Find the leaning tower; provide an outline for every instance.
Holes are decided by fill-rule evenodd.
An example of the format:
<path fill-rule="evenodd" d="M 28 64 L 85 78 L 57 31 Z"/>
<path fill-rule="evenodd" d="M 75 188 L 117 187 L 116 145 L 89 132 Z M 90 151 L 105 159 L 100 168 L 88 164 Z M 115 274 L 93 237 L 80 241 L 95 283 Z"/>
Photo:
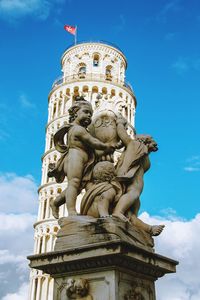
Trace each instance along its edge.
<path fill-rule="evenodd" d="M 62 76 L 54 82 L 48 98 L 48 120 L 46 128 L 46 141 L 45 152 L 42 158 L 42 176 L 41 185 L 39 188 L 39 206 L 37 222 L 34 225 L 35 232 L 34 235 L 34 254 L 39 254 L 52 251 L 54 246 L 58 225 L 57 220 L 53 218 L 49 203 L 51 198 L 54 198 L 66 188 L 67 181 L 61 184 L 56 183 L 54 178 L 48 178 L 47 173 L 49 163 L 55 163 L 59 158 L 59 154 L 55 149 L 53 143 L 53 136 L 58 129 L 68 120 L 68 110 L 72 104 L 76 96 L 82 96 L 93 105 L 94 114 L 102 110 L 111 110 L 115 112 L 120 112 L 128 121 L 130 125 L 129 130 L 130 135 L 134 125 L 136 101 L 132 88 L 125 80 L 125 73 L 127 66 L 127 61 L 122 51 L 117 47 L 105 42 L 83 42 L 68 48 L 64 53 L 61 59 L 62 72 Z M 53 300 L 53 279 L 40 271 L 32 269 L 30 277 L 30 287 L 29 300 Z M 59 216 L 67 216 L 67 210 L 65 205 L 60 207 Z M 81 194 L 76 204 L 78 211 L 81 199 Z"/>

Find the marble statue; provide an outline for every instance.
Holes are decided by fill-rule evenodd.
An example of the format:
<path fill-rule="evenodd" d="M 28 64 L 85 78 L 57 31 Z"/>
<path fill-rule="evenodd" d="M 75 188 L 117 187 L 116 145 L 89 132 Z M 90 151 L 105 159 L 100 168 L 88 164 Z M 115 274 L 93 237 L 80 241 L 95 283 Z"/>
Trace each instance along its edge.
<path fill-rule="evenodd" d="M 93 111 L 90 103 L 86 101 L 83 97 L 79 97 L 69 110 L 69 124 L 66 124 L 57 131 L 54 137 L 55 148 L 62 154 L 61 157 L 56 164 L 50 164 L 48 173 L 49 177 L 55 177 L 57 182 L 62 182 L 66 175 L 68 182 L 68 186 L 57 198 L 51 201 L 50 205 L 55 218 L 59 218 L 59 206 L 66 203 L 69 217 L 77 214 L 75 207 L 77 197 L 84 188 L 85 194 L 81 202 L 81 207 L 80 214 L 96 218 L 104 218 L 111 217 L 116 218 L 122 222 L 127 222 L 147 232 L 152 235 L 159 235 L 165 226 L 159 225 L 151 226 L 141 221 L 138 217 L 138 213 L 140 206 L 140 196 L 142 192 L 144 183 L 143 179 L 144 173 L 148 171 L 150 167 L 150 163 L 149 154 L 158 150 L 157 144 L 150 135 L 138 135 L 134 132 L 134 136 L 130 136 L 127 132 L 127 120 L 120 115 L 117 115 L 112 111 L 107 110 L 99 112 L 92 120 Z M 121 153 L 116 163 L 114 157 L 115 151 L 120 149 Z M 64 137 L 67 136 L 66 142 Z"/>
<path fill-rule="evenodd" d="M 48 177 L 55 177 L 58 182 L 62 182 L 66 175 L 68 180 L 68 186 L 64 194 L 50 203 L 54 217 L 58 218 L 58 209 L 65 201 L 67 206 L 69 216 L 77 214 L 75 207 L 76 199 L 81 190 L 84 186 L 84 182 L 88 181 L 90 178 L 91 167 L 93 166 L 95 157 L 94 156 L 94 149 L 104 150 L 106 153 L 113 152 L 114 148 L 110 143 L 104 143 L 91 135 L 87 130 L 88 125 L 90 125 L 93 112 L 90 103 L 81 98 L 75 102 L 75 104 L 70 108 L 69 112 L 70 116 L 69 123 L 60 129 L 55 136 L 55 144 L 59 152 L 64 152 L 56 166 L 50 165 L 51 169 L 48 173 Z M 67 145 L 63 145 L 63 138 L 66 133 L 67 135 Z"/>

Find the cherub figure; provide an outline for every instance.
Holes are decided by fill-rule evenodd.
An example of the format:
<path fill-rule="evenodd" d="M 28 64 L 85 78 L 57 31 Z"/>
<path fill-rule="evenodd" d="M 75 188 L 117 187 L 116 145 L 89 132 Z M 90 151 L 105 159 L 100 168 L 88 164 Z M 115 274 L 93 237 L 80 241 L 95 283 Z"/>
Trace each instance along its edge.
<path fill-rule="evenodd" d="M 164 225 L 149 226 L 149 230 L 147 227 L 146 224 L 137 218 L 138 213 L 140 206 L 140 200 L 139 198 L 142 192 L 144 183 L 143 180 L 144 173 L 147 172 L 150 167 L 150 163 L 149 154 L 158 150 L 157 143 L 153 140 L 151 136 L 147 135 L 136 135 L 134 140 L 129 136 L 126 131 L 126 125 L 127 121 L 122 117 L 117 117 L 117 132 L 125 147 L 125 149 L 120 158 L 118 164 L 116 168 L 117 179 L 125 186 L 126 193 L 121 196 L 113 212 L 113 216 L 117 217 L 124 221 L 128 221 L 130 220 L 132 224 L 140 227 L 144 229 L 149 231 L 152 235 L 157 235 L 161 233 L 164 227 Z M 127 218 L 125 215 L 128 213 Z"/>
<path fill-rule="evenodd" d="M 85 279 L 79 278 L 81 279 L 76 279 L 74 285 L 75 292 L 76 298 L 74 299 L 79 300 L 93 300 L 93 297 L 92 296 L 88 294 L 89 290 L 89 284 L 87 280 Z"/>
<path fill-rule="evenodd" d="M 93 298 L 92 296 L 88 294 L 89 290 L 89 284 L 87 279 L 80 278 L 78 279 L 70 278 L 67 280 L 66 289 L 66 294 L 68 298 L 68 299 L 81 300 L 93 300 Z"/>
<path fill-rule="evenodd" d="M 163 229 L 163 225 L 150 225 L 145 223 L 141 220 L 129 209 L 126 213 L 127 217 L 123 216 L 123 218 L 116 213 L 116 215 L 113 211 L 113 208 L 117 206 L 119 200 L 122 201 L 123 199 L 123 193 L 124 191 L 126 196 L 125 186 L 116 180 L 116 176 L 115 169 L 113 163 L 107 161 L 97 162 L 93 170 L 92 181 L 86 185 L 86 192 L 82 199 L 81 206 L 81 215 L 88 215 L 96 218 L 103 217 L 111 217 L 112 213 L 113 213 L 113 216 L 130 223 L 134 226 L 138 227 L 153 236 L 159 235 Z M 131 199 L 129 199 L 129 203 L 131 206 Z M 134 195 L 132 195 L 133 201 L 134 199 Z M 123 203 L 121 203 L 120 206 L 121 207 Z M 130 194 L 127 195 L 130 196 Z"/>
<path fill-rule="evenodd" d="M 81 206 L 81 214 L 86 215 L 92 216 L 96 218 L 102 217 L 106 217 L 110 216 L 112 212 L 112 208 L 117 200 L 122 195 L 122 191 L 121 184 L 115 180 L 115 176 L 116 177 L 114 164 L 108 161 L 101 161 L 96 164 L 93 169 L 92 178 L 91 182 L 86 185 L 86 192 L 82 199 Z"/>
<path fill-rule="evenodd" d="M 69 124 L 64 126 L 58 130 L 54 137 L 54 143 L 57 150 L 63 153 L 56 165 L 50 165 L 50 170 L 48 173 L 48 177 L 55 177 L 57 182 L 62 182 L 67 175 L 68 185 L 65 191 L 62 192 L 55 200 L 51 200 L 50 205 L 52 209 L 52 213 L 55 218 L 59 218 L 59 206 L 66 202 L 69 216 L 77 215 L 75 206 L 77 197 L 84 185 L 86 181 L 90 179 L 91 168 L 94 162 L 94 151 L 95 149 L 108 151 L 108 153 L 114 151 L 114 148 L 108 143 L 104 143 L 91 135 L 86 128 L 90 125 L 93 112 L 91 104 L 82 97 L 80 97 L 69 110 Z M 67 132 L 67 146 L 64 142 L 64 137 Z"/>

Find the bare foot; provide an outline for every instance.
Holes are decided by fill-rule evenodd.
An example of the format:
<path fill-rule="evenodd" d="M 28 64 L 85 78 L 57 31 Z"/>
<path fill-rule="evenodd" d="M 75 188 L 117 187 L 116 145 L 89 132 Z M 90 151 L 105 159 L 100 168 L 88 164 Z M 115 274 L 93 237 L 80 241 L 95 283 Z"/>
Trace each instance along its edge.
<path fill-rule="evenodd" d="M 54 200 L 55 199 L 51 199 L 50 202 L 50 206 L 52 210 L 52 215 L 57 219 L 59 219 L 59 208 L 55 205 Z"/>
<path fill-rule="evenodd" d="M 119 218 L 121 221 L 125 222 L 129 222 L 130 223 L 129 219 L 125 217 L 122 213 L 113 213 L 112 216 L 115 217 Z"/>
<path fill-rule="evenodd" d="M 153 225 L 152 227 L 151 225 L 150 234 L 153 236 L 158 236 L 163 230 L 165 226 L 166 225 Z"/>

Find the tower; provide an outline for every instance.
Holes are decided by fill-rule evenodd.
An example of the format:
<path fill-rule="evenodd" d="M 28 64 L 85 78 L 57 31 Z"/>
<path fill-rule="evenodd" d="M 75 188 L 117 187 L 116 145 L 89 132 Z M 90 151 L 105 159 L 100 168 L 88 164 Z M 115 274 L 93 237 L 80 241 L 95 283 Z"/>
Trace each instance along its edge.
<path fill-rule="evenodd" d="M 42 158 L 42 176 L 41 185 L 39 189 L 39 204 L 38 217 L 37 221 L 34 225 L 35 230 L 34 239 L 34 254 L 39 254 L 52 251 L 55 243 L 56 233 L 58 230 L 58 224 L 52 215 L 49 203 L 51 198 L 54 198 L 65 189 L 67 185 L 67 181 L 61 184 L 56 183 L 54 179 L 47 176 L 48 168 L 49 163 L 55 163 L 59 158 L 59 154 L 55 151 L 53 143 L 53 134 L 68 120 L 68 110 L 72 104 L 76 96 L 81 95 L 93 105 L 94 114 L 102 110 L 112 110 L 115 112 L 120 112 L 128 121 L 133 127 L 134 125 L 136 100 L 132 88 L 125 81 L 125 73 L 127 66 L 127 61 L 122 51 L 115 46 L 102 42 L 89 42 L 87 43 L 80 43 L 67 49 L 61 58 L 62 76 L 54 82 L 48 98 L 49 102 L 48 109 L 48 120 L 46 128 L 46 139 L 45 152 Z M 32 269 L 31 274 L 30 293 L 29 300 L 49 300 L 53 299 L 53 280 L 47 275 L 39 271 Z M 64 205 L 60 209 L 60 216 L 67 216 L 67 210 Z M 81 199 L 81 194 L 77 202 L 77 210 Z M 130 125 L 129 132 L 131 134 L 132 129 Z"/>

